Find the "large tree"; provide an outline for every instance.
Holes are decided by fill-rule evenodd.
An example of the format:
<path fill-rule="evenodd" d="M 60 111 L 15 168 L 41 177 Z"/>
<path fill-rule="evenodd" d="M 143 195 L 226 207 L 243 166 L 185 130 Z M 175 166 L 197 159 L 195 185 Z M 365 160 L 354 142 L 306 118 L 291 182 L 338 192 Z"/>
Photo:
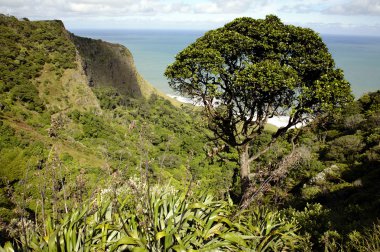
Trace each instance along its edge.
<path fill-rule="evenodd" d="M 221 28 L 210 31 L 183 50 L 176 57 L 174 63 L 168 66 L 165 73 L 171 87 L 183 95 L 202 102 L 208 121 L 208 125 L 215 135 L 229 145 L 236 148 L 239 154 L 240 172 L 243 191 L 249 184 L 250 164 L 267 151 L 274 142 L 290 128 L 305 121 L 311 117 L 343 105 L 351 99 L 350 85 L 344 78 L 342 70 L 336 68 L 331 55 L 319 35 L 310 29 L 283 24 L 276 16 L 270 15 L 264 19 L 238 18 Z M 250 148 L 250 143 L 262 134 L 269 118 L 283 115 L 290 116 L 287 125 L 278 129 L 273 135 L 269 144 L 254 152 Z"/>

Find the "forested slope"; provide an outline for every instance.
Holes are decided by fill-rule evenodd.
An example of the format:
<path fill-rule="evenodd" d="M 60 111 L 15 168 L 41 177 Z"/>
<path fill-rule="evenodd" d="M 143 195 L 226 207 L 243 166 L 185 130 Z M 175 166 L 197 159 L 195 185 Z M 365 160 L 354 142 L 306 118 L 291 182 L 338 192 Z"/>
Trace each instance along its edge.
<path fill-rule="evenodd" d="M 192 114 L 191 109 L 175 107 L 169 101 L 164 99 L 139 75 L 134 67 L 132 56 L 125 47 L 100 41 L 76 37 L 68 33 L 60 21 L 28 21 L 2 15 L 0 19 L 1 68 L 0 85 L 0 207 L 2 239 L 6 239 L 12 219 L 22 216 L 32 219 L 38 212 L 53 213 L 58 215 L 83 201 L 102 188 L 106 187 L 112 179 L 125 179 L 133 175 L 141 176 L 147 172 L 156 181 L 169 181 L 178 186 L 190 180 L 193 175 L 205 181 L 200 187 L 216 183 L 221 185 L 219 193 L 223 194 L 229 186 L 224 174 L 230 171 L 215 165 L 211 170 L 206 159 L 207 146 L 201 123 L 195 123 L 198 115 Z M 207 170 L 208 177 L 200 175 Z"/>
<path fill-rule="evenodd" d="M 70 251 L 84 249 L 123 251 L 179 251 L 184 250 L 257 251 L 375 251 L 379 250 L 380 230 L 378 221 L 380 205 L 379 185 L 380 141 L 380 92 L 367 94 L 334 115 L 323 114 L 306 127 L 291 130 L 272 145 L 268 152 L 251 165 L 253 196 L 247 209 L 241 210 L 237 151 L 214 139 L 205 126 L 206 121 L 198 109 L 190 106 L 174 106 L 147 84 L 134 68 L 132 56 L 125 47 L 101 41 L 77 37 L 67 32 L 60 21 L 28 21 L 0 15 L 0 246 L 9 240 L 17 249 Z M 295 147 L 301 157 L 290 165 L 280 176 L 274 172 L 284 161 Z M 274 132 L 267 129 L 250 147 L 254 150 L 266 145 Z M 3 248 L 11 248 L 9 243 Z"/>

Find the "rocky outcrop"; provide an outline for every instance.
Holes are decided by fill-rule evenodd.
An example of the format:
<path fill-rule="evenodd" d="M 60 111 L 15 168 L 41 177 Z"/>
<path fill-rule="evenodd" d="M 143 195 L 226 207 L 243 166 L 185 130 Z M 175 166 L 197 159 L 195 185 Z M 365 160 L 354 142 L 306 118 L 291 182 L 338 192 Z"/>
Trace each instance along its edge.
<path fill-rule="evenodd" d="M 88 85 L 92 87 L 115 87 L 121 94 L 137 98 L 143 95 L 141 79 L 135 67 L 132 55 L 128 49 L 122 45 L 109 43 L 104 41 L 81 37 L 71 34 L 71 37 L 78 51 L 82 61 L 83 69 L 88 79 Z"/>

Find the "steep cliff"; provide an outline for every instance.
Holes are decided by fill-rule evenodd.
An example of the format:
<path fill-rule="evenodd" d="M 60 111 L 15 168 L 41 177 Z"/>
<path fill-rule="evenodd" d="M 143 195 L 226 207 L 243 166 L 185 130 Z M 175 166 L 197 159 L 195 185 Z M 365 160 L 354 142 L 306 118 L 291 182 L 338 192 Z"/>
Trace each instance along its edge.
<path fill-rule="evenodd" d="M 122 45 L 109 43 L 103 41 L 80 37 L 71 34 L 71 37 L 78 51 L 83 64 L 83 69 L 88 79 L 88 85 L 91 87 L 115 87 L 121 94 L 136 97 L 141 97 L 143 93 L 142 88 L 144 88 L 139 81 L 138 74 L 134 65 L 133 58 L 129 50 Z"/>
<path fill-rule="evenodd" d="M 138 98 L 142 97 L 149 98 L 152 94 L 156 94 L 170 101 L 175 105 L 181 104 L 176 100 L 169 97 L 156 89 L 139 74 L 135 66 L 132 54 L 124 45 L 109 43 L 109 42 L 76 36 L 75 34 L 70 34 L 70 39 L 72 40 L 76 47 L 82 68 L 87 78 L 88 86 L 93 87 L 111 87 L 116 89 L 121 94 L 128 97 Z"/>

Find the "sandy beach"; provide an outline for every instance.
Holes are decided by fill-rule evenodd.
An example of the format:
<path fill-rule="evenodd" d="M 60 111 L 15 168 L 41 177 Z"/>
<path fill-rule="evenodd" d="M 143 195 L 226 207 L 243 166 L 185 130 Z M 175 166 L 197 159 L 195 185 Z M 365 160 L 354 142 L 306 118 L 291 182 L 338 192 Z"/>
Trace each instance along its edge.
<path fill-rule="evenodd" d="M 275 116 L 277 117 L 270 118 L 268 119 L 268 123 L 275 126 L 279 128 L 281 127 L 285 127 L 287 125 L 289 118 L 288 116 Z M 179 101 L 179 102 L 192 104 L 196 106 L 201 106 L 201 104 L 195 102 L 189 98 L 177 95 L 167 94 L 167 96 L 168 96 Z"/>

